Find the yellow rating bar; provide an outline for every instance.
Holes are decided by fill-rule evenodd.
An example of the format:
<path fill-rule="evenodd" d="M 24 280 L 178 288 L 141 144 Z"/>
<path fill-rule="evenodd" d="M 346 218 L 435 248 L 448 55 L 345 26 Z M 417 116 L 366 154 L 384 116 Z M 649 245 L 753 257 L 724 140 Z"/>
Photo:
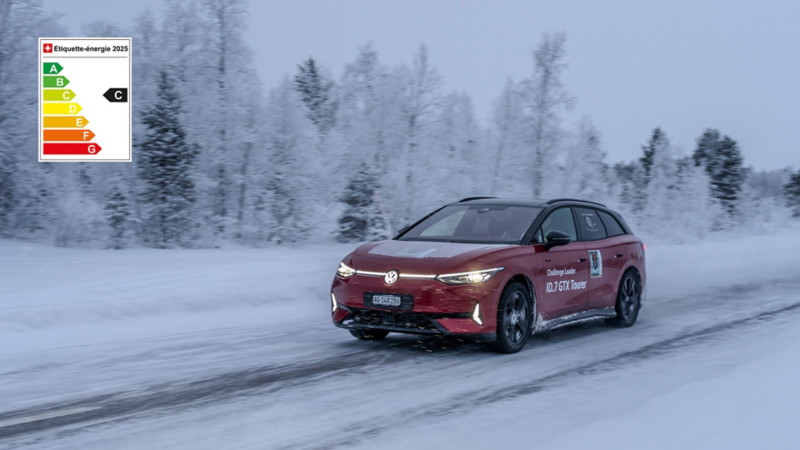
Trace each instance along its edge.
<path fill-rule="evenodd" d="M 46 114 L 62 115 L 65 114 L 75 114 L 79 113 L 82 109 L 80 105 L 76 103 L 43 103 L 43 113 Z"/>
<path fill-rule="evenodd" d="M 43 92 L 43 101 L 70 101 L 77 95 L 69 89 L 62 90 L 58 89 L 45 89 Z"/>

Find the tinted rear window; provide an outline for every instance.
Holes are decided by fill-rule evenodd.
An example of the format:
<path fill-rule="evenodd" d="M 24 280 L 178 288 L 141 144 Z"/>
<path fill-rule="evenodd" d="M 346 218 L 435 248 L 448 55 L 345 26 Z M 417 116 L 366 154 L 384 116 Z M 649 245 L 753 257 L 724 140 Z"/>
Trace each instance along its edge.
<path fill-rule="evenodd" d="M 606 231 L 603 223 L 594 209 L 582 208 L 576 207 L 575 210 L 577 214 L 579 226 L 581 230 L 583 239 L 589 241 L 604 239 L 607 237 Z"/>
<path fill-rule="evenodd" d="M 529 228 L 541 209 L 532 207 L 500 205 L 449 205 L 406 232 L 399 240 L 420 240 L 466 242 L 511 243 L 518 243 Z"/>
<path fill-rule="evenodd" d="M 597 211 L 600 217 L 604 224 L 605 224 L 608 236 L 615 236 L 627 234 L 626 233 L 623 228 L 615 218 L 611 215 L 603 211 Z"/>

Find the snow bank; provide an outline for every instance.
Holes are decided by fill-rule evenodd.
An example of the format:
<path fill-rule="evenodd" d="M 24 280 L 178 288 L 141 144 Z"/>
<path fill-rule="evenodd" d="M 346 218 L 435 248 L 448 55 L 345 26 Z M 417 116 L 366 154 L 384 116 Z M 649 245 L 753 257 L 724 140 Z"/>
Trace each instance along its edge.
<path fill-rule="evenodd" d="M 250 312 L 291 302 L 308 304 L 324 312 L 328 301 L 327 293 L 338 262 L 355 246 L 329 243 L 294 247 L 275 247 L 259 249 L 233 247 L 213 250 L 169 250 L 135 249 L 119 251 L 57 248 L 15 241 L 0 240 L 0 331 L 19 331 L 77 324 L 120 322 L 135 319 L 238 310 Z M 647 246 L 648 288 L 650 301 L 664 301 L 689 295 L 700 286 L 725 286 L 795 276 L 800 255 L 800 234 L 792 229 L 771 236 L 713 237 L 691 244 L 655 244 Z"/>

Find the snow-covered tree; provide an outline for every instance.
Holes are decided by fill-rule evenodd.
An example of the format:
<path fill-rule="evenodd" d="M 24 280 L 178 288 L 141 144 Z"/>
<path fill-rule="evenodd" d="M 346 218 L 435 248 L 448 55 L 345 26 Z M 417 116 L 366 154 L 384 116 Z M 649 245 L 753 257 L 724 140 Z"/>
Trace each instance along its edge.
<path fill-rule="evenodd" d="M 654 128 L 654 130 L 647 144 L 642 146 L 643 154 L 639 161 L 644 172 L 644 176 L 645 184 L 649 183 L 651 175 L 651 170 L 656 154 L 661 151 L 666 151 L 670 144 L 669 140 L 666 135 L 660 127 Z"/>
<path fill-rule="evenodd" d="M 329 185 L 337 187 L 336 192 L 341 192 L 350 179 L 354 177 L 360 163 L 364 161 L 381 181 L 381 192 L 389 219 L 395 229 L 404 224 L 401 216 L 405 210 L 405 139 L 407 127 L 403 119 L 403 110 L 397 106 L 403 101 L 401 85 L 396 73 L 392 72 L 380 62 L 378 55 L 370 44 L 359 48 L 355 61 L 346 65 L 339 84 L 340 100 L 337 117 L 337 124 L 329 141 L 337 141 L 333 146 L 339 157 L 330 164 L 337 169 L 329 173 Z"/>
<path fill-rule="evenodd" d="M 714 219 L 717 215 L 716 206 L 711 195 L 709 178 L 703 169 L 695 166 L 688 157 L 682 157 L 677 162 L 676 196 L 669 228 L 666 232 L 666 237 L 678 242 L 689 241 L 702 237 L 711 230 Z"/>
<path fill-rule="evenodd" d="M 784 191 L 788 207 L 792 209 L 793 217 L 800 217 L 800 170 L 798 172 L 792 175 L 789 181 L 785 186 Z"/>
<path fill-rule="evenodd" d="M 307 116 L 317 128 L 319 136 L 325 136 L 335 123 L 336 113 L 338 105 L 334 90 L 335 85 L 333 79 L 326 71 L 322 70 L 314 59 L 310 57 L 298 66 L 298 72 L 294 78 L 295 87 L 307 109 Z"/>
<path fill-rule="evenodd" d="M 184 128 L 180 121 L 181 113 L 181 103 L 173 81 L 164 70 L 161 71 L 156 103 L 145 109 L 142 115 L 142 122 L 147 128 L 147 132 L 137 147 L 137 161 L 139 178 L 142 182 L 140 196 L 142 201 L 143 217 L 143 230 L 145 241 L 154 246 L 164 248 L 189 245 L 189 236 L 192 226 L 192 206 L 195 201 L 195 186 L 191 174 L 197 153 L 197 149 L 187 143 Z"/>
<path fill-rule="evenodd" d="M 491 125 L 492 146 L 494 150 L 494 157 L 491 183 L 489 193 L 494 196 L 499 192 L 521 195 L 522 193 L 513 192 L 513 188 L 522 184 L 526 177 L 521 175 L 518 170 L 522 157 L 518 151 L 522 144 L 522 139 L 524 135 L 523 108 L 524 107 L 518 85 L 509 77 L 506 82 L 500 96 L 494 100 Z"/>
<path fill-rule="evenodd" d="M 693 155 L 694 162 L 698 166 L 703 166 L 711 179 L 712 195 L 717 199 L 724 210 L 730 217 L 736 214 L 739 192 L 741 191 L 744 180 L 743 159 L 737 143 L 728 136 L 720 137 L 720 132 L 709 127 L 697 141 L 697 147 Z"/>
<path fill-rule="evenodd" d="M 56 174 L 54 168 L 38 163 L 34 156 L 37 143 L 37 116 L 38 90 L 36 73 L 33 69 L 37 60 L 38 37 L 64 35 L 58 25 L 56 16 L 44 10 L 40 0 L 1 0 L 0 5 L 0 237 L 51 231 L 54 217 L 56 196 Z"/>
<path fill-rule="evenodd" d="M 607 176 L 608 168 L 605 162 L 606 153 L 602 149 L 600 134 L 589 117 L 584 116 L 577 125 L 572 144 L 568 150 L 568 154 L 566 172 L 570 174 L 563 179 L 563 191 L 565 195 L 593 201 L 605 201 L 609 196 L 609 184 Z"/>
<path fill-rule="evenodd" d="M 270 224 L 268 240 L 276 243 L 295 242 L 306 238 L 314 225 L 313 218 L 318 210 L 319 191 L 326 189 L 325 185 L 317 182 L 320 173 L 319 156 L 316 152 L 314 126 L 304 113 L 304 107 L 291 81 L 286 77 L 278 87 L 271 91 L 267 100 L 265 125 L 267 138 L 267 150 L 271 164 L 267 187 L 270 194 Z"/>
<path fill-rule="evenodd" d="M 653 175 L 653 165 L 657 157 L 661 153 L 668 155 L 672 154 L 671 144 L 665 132 L 657 126 L 653 131 L 646 145 L 642 146 L 643 156 L 636 161 L 628 164 L 622 163 L 615 165 L 614 172 L 621 187 L 620 192 L 620 200 L 625 210 L 631 213 L 635 219 L 640 221 L 644 219 L 645 211 L 650 202 L 648 187 Z M 667 160 L 672 160 L 672 156 L 668 156 Z"/>
<path fill-rule="evenodd" d="M 341 242 L 355 242 L 372 241 L 386 239 L 390 237 L 384 215 L 375 197 L 377 183 L 368 166 L 363 162 L 358 171 L 348 184 L 340 199 L 346 206 L 345 210 L 338 220 L 339 227 L 337 231 L 336 239 Z"/>
<path fill-rule="evenodd" d="M 128 246 L 131 233 L 131 208 L 129 200 L 126 194 L 126 187 L 121 176 L 117 176 L 113 181 L 105 207 L 105 215 L 110 229 L 109 244 L 109 248 L 117 249 L 121 249 Z"/>
<path fill-rule="evenodd" d="M 480 149 L 483 143 L 481 137 L 481 128 L 474 116 L 471 99 L 465 93 L 453 92 L 442 97 L 441 106 L 438 110 L 432 129 L 432 135 L 427 146 L 431 149 L 425 159 L 435 162 L 427 172 L 436 176 L 417 177 L 418 190 L 427 194 L 417 204 L 426 211 L 434 208 L 438 205 L 468 196 L 486 194 L 490 181 L 486 176 L 485 167 L 476 163 L 483 158 Z M 448 180 L 444 184 L 441 180 Z"/>
<path fill-rule="evenodd" d="M 202 60 L 210 63 L 199 65 L 199 73 L 192 71 L 195 75 L 191 85 L 196 90 L 190 98 L 193 113 L 200 116 L 192 135 L 191 142 L 201 144 L 201 153 L 198 159 L 198 186 L 202 191 L 203 206 L 198 209 L 209 228 L 213 229 L 212 239 L 227 239 L 235 237 L 241 180 L 238 175 L 247 145 L 255 131 L 246 128 L 247 100 L 252 94 L 253 85 L 257 78 L 243 34 L 246 29 L 247 8 L 244 0 L 201 0 L 198 12 L 203 33 L 200 38 L 202 49 Z M 188 68 L 196 67 L 197 61 L 188 61 Z"/>
<path fill-rule="evenodd" d="M 402 112 L 403 129 L 401 130 L 405 144 L 404 164 L 405 170 L 405 181 L 403 188 L 404 195 L 400 203 L 404 206 L 402 213 L 403 221 L 409 222 L 420 213 L 419 192 L 420 173 L 426 165 L 426 134 L 430 131 L 431 121 L 441 103 L 441 94 L 442 78 L 430 60 L 428 48 L 425 44 L 421 44 L 413 59 L 411 67 L 400 66 L 396 75 L 401 84 L 402 93 L 401 102 L 399 106 Z"/>
<path fill-rule="evenodd" d="M 530 173 L 531 193 L 534 198 L 542 198 L 545 177 L 552 163 L 552 158 L 565 136 L 561 127 L 561 113 L 574 103 L 574 99 L 568 93 L 562 79 L 567 64 L 563 61 L 566 51 L 566 33 L 561 32 L 553 34 L 545 34 L 539 45 L 533 53 L 533 76 L 522 81 L 522 91 L 525 104 L 525 116 L 527 131 L 526 141 L 530 155 Z"/>

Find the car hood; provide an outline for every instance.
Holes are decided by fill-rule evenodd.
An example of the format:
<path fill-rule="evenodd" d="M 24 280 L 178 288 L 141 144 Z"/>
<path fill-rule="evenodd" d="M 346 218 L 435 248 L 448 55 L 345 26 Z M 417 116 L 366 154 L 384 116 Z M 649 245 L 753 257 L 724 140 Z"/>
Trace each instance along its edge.
<path fill-rule="evenodd" d="M 403 271 L 424 271 L 437 274 L 444 273 L 456 268 L 467 270 L 474 270 L 486 268 L 481 266 L 482 258 L 490 253 L 507 249 L 513 246 L 502 244 L 483 244 L 417 241 L 390 240 L 362 245 L 353 252 L 352 257 L 357 269 L 366 270 L 385 271 L 396 269 Z"/>

